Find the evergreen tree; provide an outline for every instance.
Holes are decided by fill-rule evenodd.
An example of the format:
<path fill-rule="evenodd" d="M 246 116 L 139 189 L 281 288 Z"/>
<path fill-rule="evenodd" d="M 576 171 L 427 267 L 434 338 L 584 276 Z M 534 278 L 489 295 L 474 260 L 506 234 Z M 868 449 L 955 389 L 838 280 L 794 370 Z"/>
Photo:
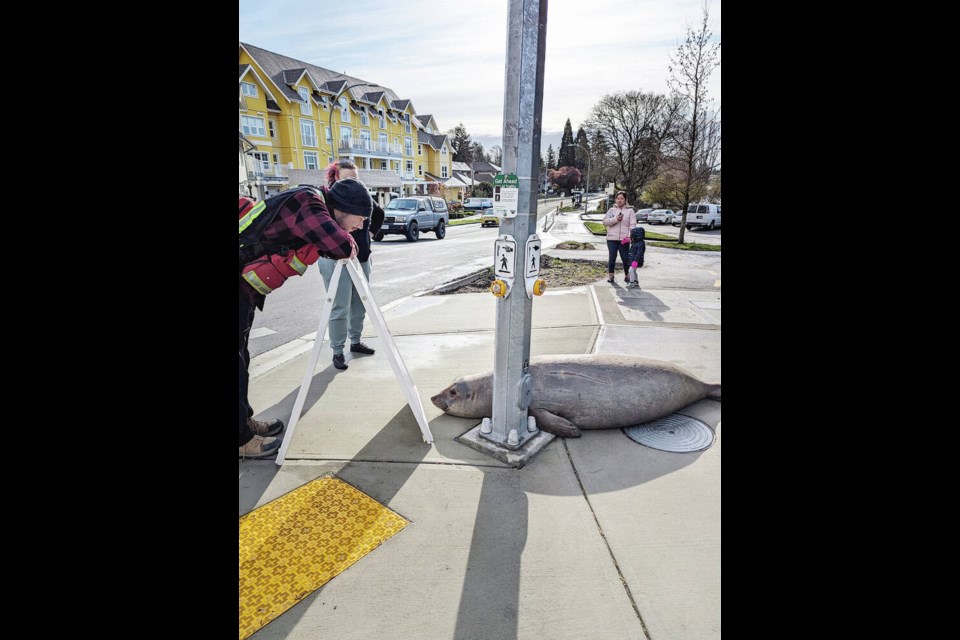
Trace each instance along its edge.
<path fill-rule="evenodd" d="M 590 149 L 588 142 L 587 135 L 582 125 L 578 130 L 575 142 L 577 146 L 574 150 L 575 154 L 575 165 L 586 178 L 588 167 L 592 170 L 592 159 L 588 160 Z M 589 176 L 594 179 L 597 176 Z"/>
<path fill-rule="evenodd" d="M 453 160 L 460 162 L 470 162 L 472 159 L 472 150 L 470 138 L 462 122 L 447 133 L 451 136 L 450 142 L 453 152 Z"/>
<path fill-rule="evenodd" d="M 575 149 L 571 146 L 574 142 L 573 134 L 570 119 L 568 118 L 565 123 L 564 130 L 561 141 L 561 147 L 558 151 L 558 164 L 560 167 L 567 166 L 575 166 Z"/>
<path fill-rule="evenodd" d="M 482 143 L 476 141 L 471 143 L 471 161 L 476 162 L 488 162 L 487 156 L 484 150 Z"/>
<path fill-rule="evenodd" d="M 546 161 L 546 169 L 548 170 L 557 168 L 556 160 L 556 156 L 551 143 L 548 147 Z"/>

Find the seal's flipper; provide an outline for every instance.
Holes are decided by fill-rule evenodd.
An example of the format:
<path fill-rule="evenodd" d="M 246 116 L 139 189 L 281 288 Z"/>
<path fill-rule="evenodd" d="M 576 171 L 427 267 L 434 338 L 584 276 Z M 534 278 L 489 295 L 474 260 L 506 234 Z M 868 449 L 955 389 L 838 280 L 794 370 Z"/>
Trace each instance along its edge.
<path fill-rule="evenodd" d="M 576 438 L 582 435 L 581 430 L 575 425 L 567 419 L 542 409 L 530 410 L 529 414 L 535 416 L 537 427 L 542 430 L 560 437 L 569 437 Z"/>
<path fill-rule="evenodd" d="M 708 385 L 709 391 L 706 397 L 714 400 L 721 401 L 721 385 Z"/>

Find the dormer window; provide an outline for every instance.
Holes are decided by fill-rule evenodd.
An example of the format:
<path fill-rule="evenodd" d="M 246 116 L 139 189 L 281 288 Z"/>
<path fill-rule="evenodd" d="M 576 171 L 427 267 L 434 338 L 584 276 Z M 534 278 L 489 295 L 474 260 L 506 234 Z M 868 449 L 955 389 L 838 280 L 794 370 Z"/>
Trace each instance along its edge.
<path fill-rule="evenodd" d="M 258 93 L 257 88 L 255 84 L 246 82 L 242 82 L 241 85 L 243 95 L 251 97 L 256 98 L 258 97 Z"/>
<path fill-rule="evenodd" d="M 350 122 L 350 117 L 347 98 L 341 97 L 339 101 L 341 113 L 341 122 Z"/>
<path fill-rule="evenodd" d="M 297 90 L 303 101 L 300 106 L 301 114 L 309 116 L 312 115 L 312 107 L 309 101 L 309 91 L 305 88 L 301 87 Z"/>

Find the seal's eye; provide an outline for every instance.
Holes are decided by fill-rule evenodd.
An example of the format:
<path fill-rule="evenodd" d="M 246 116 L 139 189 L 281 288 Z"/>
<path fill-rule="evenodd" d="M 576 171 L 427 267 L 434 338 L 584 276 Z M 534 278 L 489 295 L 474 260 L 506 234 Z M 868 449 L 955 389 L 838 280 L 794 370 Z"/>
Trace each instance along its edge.
<path fill-rule="evenodd" d="M 457 393 L 456 389 L 451 389 L 450 393 L 452 396 L 456 396 L 457 394 Z"/>

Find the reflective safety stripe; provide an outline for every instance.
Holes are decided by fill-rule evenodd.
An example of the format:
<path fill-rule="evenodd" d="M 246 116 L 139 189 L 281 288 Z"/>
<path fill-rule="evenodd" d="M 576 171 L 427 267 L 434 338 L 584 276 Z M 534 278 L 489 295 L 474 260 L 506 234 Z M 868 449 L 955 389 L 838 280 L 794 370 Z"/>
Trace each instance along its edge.
<path fill-rule="evenodd" d="M 302 262 L 295 254 L 292 259 L 288 262 L 288 266 L 289 266 L 298 272 L 298 274 L 302 276 L 305 272 L 308 266 Z"/>
<path fill-rule="evenodd" d="M 254 220 L 257 216 L 265 210 L 266 206 L 265 201 L 262 200 L 254 206 L 250 211 L 239 220 L 239 233 L 242 233 Z"/>
<path fill-rule="evenodd" d="M 243 278 L 258 292 L 264 295 L 267 295 L 273 290 L 261 280 L 254 270 L 250 270 L 243 274 Z"/>

